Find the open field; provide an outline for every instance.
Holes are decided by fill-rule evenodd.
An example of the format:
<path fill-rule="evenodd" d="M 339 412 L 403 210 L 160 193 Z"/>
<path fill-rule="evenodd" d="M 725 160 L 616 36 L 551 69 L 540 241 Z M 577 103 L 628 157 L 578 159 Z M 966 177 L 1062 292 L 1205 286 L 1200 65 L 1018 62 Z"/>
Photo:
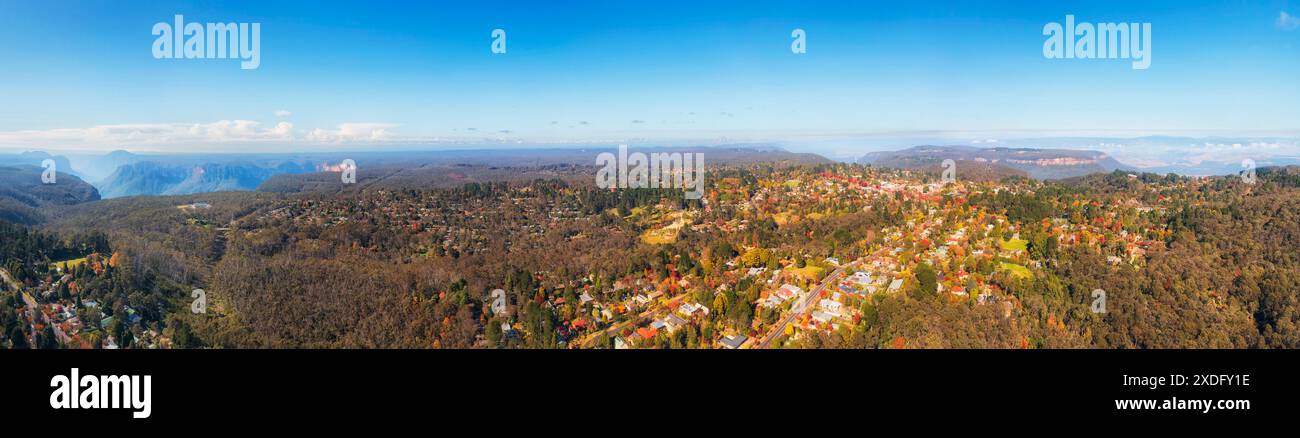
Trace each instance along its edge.
<path fill-rule="evenodd" d="M 1000 263 L 1000 268 L 1004 270 L 1010 271 L 1013 276 L 1017 278 L 1027 278 L 1032 277 L 1032 272 L 1024 266 L 1018 264 L 1006 262 Z"/>
<path fill-rule="evenodd" d="M 51 269 L 60 269 L 66 264 L 68 269 L 74 269 L 79 266 L 87 262 L 87 257 L 79 257 L 81 258 L 52 262 L 50 265 Z"/>
<path fill-rule="evenodd" d="M 1012 251 L 1024 251 L 1027 247 L 1028 241 L 1021 239 L 1013 239 L 1009 240 L 1004 240 L 999 243 L 1000 247 L 1005 250 Z"/>

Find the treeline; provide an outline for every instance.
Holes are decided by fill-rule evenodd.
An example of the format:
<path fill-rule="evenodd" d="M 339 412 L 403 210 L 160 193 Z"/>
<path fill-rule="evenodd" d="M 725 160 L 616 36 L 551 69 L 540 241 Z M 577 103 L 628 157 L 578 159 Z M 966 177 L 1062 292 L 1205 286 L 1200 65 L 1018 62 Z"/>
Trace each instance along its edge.
<path fill-rule="evenodd" d="M 20 225 L 0 221 L 0 260 L 3 260 L 3 267 L 19 281 L 30 282 L 49 274 L 51 262 L 77 258 L 93 253 L 107 253 L 110 248 L 107 236 L 101 232 L 76 233 L 64 238 L 56 234 L 44 232 Z"/>
<path fill-rule="evenodd" d="M 629 216 L 634 208 L 657 204 L 665 200 L 671 200 L 680 208 L 699 208 L 701 204 L 699 200 L 686 199 L 682 189 L 640 188 L 614 190 L 584 189 L 578 196 L 584 214 L 596 214 L 615 208 L 619 216 Z"/>

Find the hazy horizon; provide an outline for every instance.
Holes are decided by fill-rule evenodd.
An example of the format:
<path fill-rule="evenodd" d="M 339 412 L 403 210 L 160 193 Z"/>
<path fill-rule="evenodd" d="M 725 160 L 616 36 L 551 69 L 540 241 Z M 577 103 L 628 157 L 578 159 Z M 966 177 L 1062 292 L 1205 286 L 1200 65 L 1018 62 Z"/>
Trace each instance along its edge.
<path fill-rule="evenodd" d="M 364 145 L 353 144 L 306 148 L 300 146 L 263 144 L 254 149 L 236 145 L 213 145 L 201 150 L 168 151 L 166 147 L 142 148 L 127 146 L 102 150 L 92 149 L 66 150 L 48 148 L 0 147 L 2 153 L 44 152 L 55 155 L 88 157 L 123 151 L 147 157 L 184 156 L 274 156 L 425 152 L 526 151 L 599 149 L 612 148 L 622 143 L 644 148 L 777 147 L 794 153 L 814 153 L 835 161 L 855 161 L 867 153 L 899 150 L 925 145 L 957 145 L 988 148 L 996 147 L 1050 149 L 1090 150 L 1106 153 L 1122 163 L 1138 169 L 1154 169 L 1179 166 L 1196 166 L 1205 163 L 1231 164 L 1249 158 L 1262 165 L 1300 163 L 1300 137 L 1266 136 L 1170 136 L 1154 135 L 1123 137 L 1082 136 L 993 138 L 991 134 L 982 137 L 968 133 L 917 133 L 912 135 L 836 138 L 798 141 L 721 139 L 711 142 L 671 141 L 621 141 L 574 143 L 487 142 L 427 143 Z"/>

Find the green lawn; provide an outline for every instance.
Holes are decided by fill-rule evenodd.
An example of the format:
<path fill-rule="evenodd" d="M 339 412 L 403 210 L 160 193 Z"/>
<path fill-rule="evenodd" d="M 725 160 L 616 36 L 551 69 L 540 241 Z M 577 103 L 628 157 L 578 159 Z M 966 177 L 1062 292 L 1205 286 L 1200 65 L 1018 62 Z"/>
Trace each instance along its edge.
<path fill-rule="evenodd" d="M 1013 239 L 1009 240 L 1003 240 L 1000 244 L 1001 248 L 1005 250 L 1012 251 L 1024 251 L 1027 247 L 1028 241 L 1021 239 Z"/>
<path fill-rule="evenodd" d="M 1000 265 L 1001 269 L 1010 271 L 1013 276 L 1019 278 L 1028 278 L 1032 276 L 1032 272 L 1026 267 L 1018 264 L 1005 262 L 1001 262 Z"/>
<path fill-rule="evenodd" d="M 646 230 L 641 237 L 642 241 L 648 244 L 655 245 L 672 243 L 676 241 L 679 229 L 665 227 L 665 228 Z"/>
<path fill-rule="evenodd" d="M 86 263 L 87 259 L 86 257 L 83 257 L 74 259 L 54 262 L 49 265 L 51 269 L 56 269 L 62 268 L 66 262 L 68 269 L 73 269 L 82 264 Z"/>
<path fill-rule="evenodd" d="M 788 270 L 795 275 L 813 282 L 819 281 L 825 274 L 825 269 L 820 267 L 808 265 L 803 268 L 788 268 Z"/>

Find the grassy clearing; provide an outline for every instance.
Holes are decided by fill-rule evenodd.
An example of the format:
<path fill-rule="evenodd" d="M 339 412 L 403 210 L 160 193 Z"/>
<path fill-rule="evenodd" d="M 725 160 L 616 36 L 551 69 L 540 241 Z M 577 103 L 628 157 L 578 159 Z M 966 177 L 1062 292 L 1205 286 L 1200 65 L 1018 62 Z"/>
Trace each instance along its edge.
<path fill-rule="evenodd" d="M 641 239 L 645 243 L 653 245 L 666 244 L 675 242 L 677 238 L 678 234 L 676 229 L 664 228 L 647 230 L 642 234 Z"/>
<path fill-rule="evenodd" d="M 1013 277 L 1020 278 L 1028 278 L 1032 276 L 1032 272 L 1028 268 L 1018 264 L 1006 262 L 1002 262 L 1000 265 L 1001 269 L 1010 271 Z"/>
<path fill-rule="evenodd" d="M 1009 240 L 1004 240 L 1000 242 L 1000 247 L 1005 250 L 1012 251 L 1024 251 L 1027 247 L 1028 241 L 1021 239 L 1013 239 Z"/>
<path fill-rule="evenodd" d="M 667 221 L 671 220 L 672 222 L 659 228 L 650 229 L 643 232 L 641 238 L 643 242 L 654 245 L 672 243 L 676 241 L 680 232 L 689 222 L 690 217 L 682 212 L 672 212 L 662 217 L 661 221 Z"/>
<path fill-rule="evenodd" d="M 66 262 L 68 269 L 74 269 L 79 266 L 87 262 L 87 257 L 81 257 L 74 259 L 53 262 L 50 264 L 50 268 L 55 270 L 59 269 L 63 267 Z"/>
<path fill-rule="evenodd" d="M 823 268 L 809 265 L 802 268 L 786 268 L 792 274 L 811 281 L 819 281 L 825 274 L 826 270 Z"/>

